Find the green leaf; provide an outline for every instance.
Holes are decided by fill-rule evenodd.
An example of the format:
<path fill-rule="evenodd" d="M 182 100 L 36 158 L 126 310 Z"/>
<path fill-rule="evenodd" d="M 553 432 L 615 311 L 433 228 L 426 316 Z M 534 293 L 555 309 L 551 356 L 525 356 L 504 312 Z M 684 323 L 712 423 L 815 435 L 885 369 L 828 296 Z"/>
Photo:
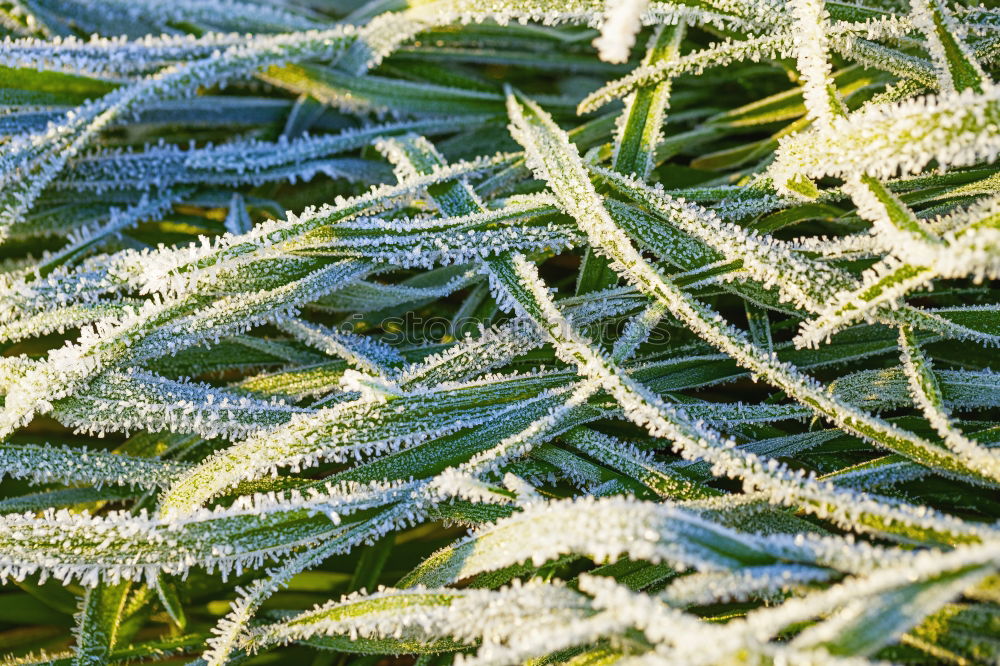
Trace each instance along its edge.
<path fill-rule="evenodd" d="M 125 603 L 131 586 L 130 582 L 121 582 L 115 584 L 101 583 L 85 592 L 77 620 L 75 666 L 107 663 L 114 649 Z"/>

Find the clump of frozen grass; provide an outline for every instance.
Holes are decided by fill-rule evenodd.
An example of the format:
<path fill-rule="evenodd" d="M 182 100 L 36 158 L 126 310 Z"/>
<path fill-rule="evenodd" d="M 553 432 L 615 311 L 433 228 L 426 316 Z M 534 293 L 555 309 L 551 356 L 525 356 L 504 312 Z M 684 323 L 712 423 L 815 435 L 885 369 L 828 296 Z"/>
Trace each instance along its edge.
<path fill-rule="evenodd" d="M 209 665 L 273 658 L 296 663 L 327 649 L 360 666 L 382 655 L 416 654 L 421 665 L 553 663 L 996 663 L 1000 545 L 1000 380 L 994 370 L 1000 334 L 1000 87 L 1000 16 L 994 8 L 929 0 L 851 5 L 810 0 L 734 2 L 440 0 L 387 9 L 386 3 L 37 1 L 0 6 L 4 87 L 0 160 L 0 476 L 0 573 L 7 662 L 97 664 L 198 658 Z"/>

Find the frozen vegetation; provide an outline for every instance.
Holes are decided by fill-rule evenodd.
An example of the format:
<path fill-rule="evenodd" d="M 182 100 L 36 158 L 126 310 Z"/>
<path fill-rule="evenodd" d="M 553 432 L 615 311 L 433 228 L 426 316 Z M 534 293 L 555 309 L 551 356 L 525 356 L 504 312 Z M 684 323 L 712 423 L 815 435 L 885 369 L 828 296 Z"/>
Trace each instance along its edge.
<path fill-rule="evenodd" d="M 0 648 L 9 664 L 227 663 L 445 666 L 449 665 L 1000 664 L 1000 219 L 1000 8 L 944 0 L 300 0 L 8 0 L 0 3 L 0 599 Z"/>

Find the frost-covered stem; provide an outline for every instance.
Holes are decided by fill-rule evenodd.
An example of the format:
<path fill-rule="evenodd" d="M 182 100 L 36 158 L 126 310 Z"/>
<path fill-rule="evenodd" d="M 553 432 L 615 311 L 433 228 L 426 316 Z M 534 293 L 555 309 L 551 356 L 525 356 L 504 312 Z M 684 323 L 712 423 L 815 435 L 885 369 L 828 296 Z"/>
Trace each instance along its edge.
<path fill-rule="evenodd" d="M 291 319 L 281 323 L 281 329 L 302 341 L 329 354 L 343 358 L 351 365 L 362 371 L 381 376 L 387 375 L 389 367 L 394 366 L 398 367 L 403 363 L 403 359 L 395 349 L 374 338 L 331 329 L 327 327 L 300 319 Z"/>
<path fill-rule="evenodd" d="M 832 77 L 828 58 L 830 25 L 828 13 L 822 0 L 795 0 L 790 4 L 796 20 L 795 29 L 797 68 L 803 79 L 803 94 L 808 116 L 814 123 L 815 131 L 821 136 L 829 132 L 834 120 L 847 116 L 847 110 L 840 97 Z M 874 178 L 863 175 L 848 180 L 848 192 L 858 205 L 860 214 L 873 222 L 878 230 L 888 235 L 887 244 L 898 238 L 897 229 L 904 233 L 903 239 L 912 236 L 921 241 L 934 242 L 934 237 L 914 214 L 893 194 Z"/>
<path fill-rule="evenodd" d="M 981 446 L 968 438 L 956 428 L 952 421 L 930 361 L 921 348 L 911 327 L 901 326 L 899 332 L 899 344 L 901 352 L 901 359 L 913 400 L 948 448 L 964 459 L 969 466 L 981 469 L 985 474 L 1000 475 L 1000 455 Z"/>
<path fill-rule="evenodd" d="M 76 645 L 73 666 L 99 666 L 107 663 L 115 646 L 125 604 L 132 586 L 130 580 L 116 583 L 106 582 L 86 590 L 80 603 L 80 611 L 76 618 Z"/>
<path fill-rule="evenodd" d="M 673 82 L 667 79 L 654 85 L 639 87 L 628 100 L 625 108 L 618 120 L 618 130 L 614 147 L 613 160 L 614 169 L 626 175 L 633 174 L 643 180 L 647 178 L 652 167 L 656 149 L 662 138 L 662 130 Z M 682 20 L 675 25 L 658 26 L 651 39 L 643 64 L 648 65 L 677 58 L 687 27 Z"/>
<path fill-rule="evenodd" d="M 982 93 L 991 82 L 969 48 L 959 36 L 962 30 L 942 0 L 910 0 L 911 14 L 914 23 L 924 34 L 927 41 L 927 47 L 935 63 L 940 90 L 947 93 L 969 89 Z"/>
<path fill-rule="evenodd" d="M 621 336 L 615 342 L 611 357 L 612 361 L 616 363 L 622 363 L 631 358 L 642 344 L 646 341 L 653 330 L 662 319 L 667 311 L 663 303 L 655 302 L 648 306 L 640 313 L 636 315 L 627 322 Z"/>
<path fill-rule="evenodd" d="M 639 87 L 626 101 L 625 108 L 616 120 L 616 130 L 612 156 L 614 169 L 626 175 L 632 174 L 641 179 L 647 179 L 654 164 L 656 149 L 662 138 L 664 118 L 669 104 L 672 82 L 669 78 L 651 85 Z M 642 66 L 650 66 L 659 62 L 676 60 L 686 30 L 684 20 L 678 20 L 676 24 L 658 26 L 652 35 Z M 619 278 L 608 266 L 608 259 L 596 253 L 589 245 L 585 251 L 578 279 L 576 293 L 582 294 L 614 286 Z"/>
<path fill-rule="evenodd" d="M 1000 197 L 992 196 L 977 202 L 965 210 L 936 222 L 945 231 L 940 244 L 921 243 L 904 246 L 905 250 L 889 255 L 864 272 L 857 288 L 839 290 L 813 320 L 805 321 L 795 341 L 798 346 L 815 346 L 822 340 L 858 321 L 880 318 L 897 324 L 925 326 L 931 330 L 935 329 L 934 320 L 918 309 L 906 307 L 900 309 L 900 303 L 908 293 L 931 284 L 936 277 L 950 278 L 971 277 L 976 281 L 1000 275 L 1000 262 L 996 257 L 996 249 L 1000 247 Z M 898 309 L 894 314 L 888 308 Z"/>
<path fill-rule="evenodd" d="M 992 541 L 988 543 L 963 546 L 951 551 L 918 551 L 906 565 L 880 568 L 866 576 L 850 579 L 828 589 L 815 592 L 799 599 L 793 599 L 775 607 L 758 609 L 746 617 L 748 628 L 761 637 L 773 637 L 787 626 L 814 618 L 843 605 L 856 617 L 863 609 L 861 600 L 876 599 L 881 592 L 929 581 L 949 572 L 963 574 L 957 587 L 951 586 L 949 593 L 940 603 L 944 603 L 983 576 L 988 570 L 982 565 L 996 562 L 1000 552 L 1000 542 Z M 835 616 L 825 623 L 819 623 L 801 634 L 794 642 L 803 646 L 819 644 L 833 637 L 843 619 Z"/>
<path fill-rule="evenodd" d="M 386 513 L 349 529 L 342 535 L 310 548 L 290 558 L 278 569 L 267 572 L 267 577 L 255 580 L 245 589 L 236 588 L 240 596 L 231 604 L 231 611 L 220 620 L 212 630 L 214 637 L 207 641 L 208 649 L 201 657 L 208 666 L 221 666 L 229 661 L 234 651 L 240 648 L 244 635 L 249 629 L 248 624 L 263 602 L 288 584 L 291 578 L 301 572 L 316 566 L 335 553 L 345 552 L 355 545 L 385 530 L 387 525 L 393 524 L 394 517 L 404 512 L 395 507 Z"/>
<path fill-rule="evenodd" d="M 796 49 L 797 69 L 802 79 L 802 90 L 808 116 L 822 132 L 829 127 L 835 117 L 843 115 L 845 110 L 831 76 L 831 68 L 828 58 L 830 42 L 829 35 L 830 31 L 829 14 L 822 0 L 791 0 L 790 5 L 791 13 L 794 18 L 793 31 Z"/>
<path fill-rule="evenodd" d="M 474 477 L 498 471 L 502 465 L 513 459 L 525 456 L 533 449 L 572 425 L 570 418 L 575 408 L 584 404 L 599 388 L 594 382 L 581 382 L 574 389 L 570 395 L 543 417 L 533 422 L 525 429 L 503 440 L 490 449 L 478 453 L 457 467 L 458 472 Z"/>
<path fill-rule="evenodd" d="M 710 488 L 693 482 L 665 466 L 656 463 L 650 454 L 615 438 L 591 429 L 580 427 L 561 435 L 563 440 L 577 449 L 649 487 L 654 492 L 662 497 L 673 498 L 695 499 L 714 496 L 718 493 Z"/>

